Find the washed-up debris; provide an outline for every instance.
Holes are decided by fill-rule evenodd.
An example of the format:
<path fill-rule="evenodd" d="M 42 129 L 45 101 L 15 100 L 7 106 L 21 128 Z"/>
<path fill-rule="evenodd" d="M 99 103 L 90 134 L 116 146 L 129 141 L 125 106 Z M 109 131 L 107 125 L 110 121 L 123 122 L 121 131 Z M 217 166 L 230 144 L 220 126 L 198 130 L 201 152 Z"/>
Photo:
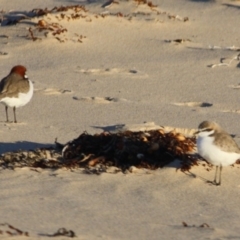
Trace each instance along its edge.
<path fill-rule="evenodd" d="M 36 34 L 42 32 L 45 37 L 47 37 L 50 33 L 56 39 L 60 42 L 62 43 L 68 40 L 68 38 L 63 34 L 69 31 L 64 27 L 62 25 L 57 22 L 52 22 L 49 17 L 49 21 L 42 19 L 38 20 L 38 21 L 35 26 L 28 29 L 29 33 L 29 38 L 33 40 L 34 41 L 38 40 L 42 40 L 42 38 L 36 36 L 38 35 Z M 39 16 L 45 15 L 49 13 L 55 12 L 63 12 L 60 14 L 55 16 L 58 20 L 59 21 L 63 19 L 70 20 L 74 20 L 87 17 L 83 14 L 79 13 L 81 11 L 84 13 L 88 12 L 87 11 L 83 6 L 79 5 L 74 5 L 76 6 L 68 6 L 64 7 L 54 8 L 52 10 L 44 9 L 46 10 L 40 9 L 35 9 L 31 11 L 33 11 Z M 76 41 L 83 43 L 82 42 L 82 40 L 87 37 L 76 33 L 75 34 Z M 70 9 L 74 11 L 68 14 L 63 13 L 64 11 L 68 11 Z"/>
<path fill-rule="evenodd" d="M 178 38 L 180 39 L 169 40 L 165 40 L 165 42 L 170 43 L 174 42 L 175 43 L 180 43 L 181 44 L 185 42 L 191 42 L 191 40 L 190 39 L 186 39 Z"/>
<path fill-rule="evenodd" d="M 20 11 L 11 11 L 7 13 L 5 12 L 2 13 L 2 18 L 0 22 L 2 26 L 15 25 L 19 23 L 23 20 L 28 19 L 26 20 L 30 20 L 33 18 L 43 16 L 49 14 L 57 13 L 61 12 L 65 12 L 69 10 L 73 10 L 76 14 L 77 13 L 81 11 L 87 11 L 84 6 L 80 5 L 70 5 L 68 6 L 55 6 L 55 7 L 51 9 L 45 8 L 40 8 L 34 9 L 30 11 L 25 11 L 21 13 L 18 12 Z M 72 15 L 72 18 L 74 18 L 74 15 Z"/>
<path fill-rule="evenodd" d="M 75 232 L 71 230 L 67 230 L 66 228 L 60 228 L 56 233 L 52 234 L 41 234 L 42 236 L 55 237 L 63 236 L 68 237 L 72 237 L 70 238 L 76 237 L 76 236 Z"/>
<path fill-rule="evenodd" d="M 204 223 L 198 226 L 194 225 L 189 225 L 185 222 L 182 222 L 183 227 L 190 227 L 203 228 L 210 228 L 210 226 L 206 223 Z"/>
<path fill-rule="evenodd" d="M 57 142 L 55 147 L 37 149 L 29 151 L 21 151 L 4 153 L 0 157 L 0 167 L 12 169 L 19 167 L 42 168 L 49 168 L 53 169 L 66 168 L 71 169 L 84 168 L 86 173 L 118 172 L 118 170 L 124 172 L 133 166 L 137 168 L 143 168 L 153 170 L 163 167 L 178 159 L 180 163 L 179 168 L 183 171 L 188 171 L 194 165 L 198 165 L 197 161 L 200 157 L 195 154 L 195 137 L 186 137 L 182 134 L 178 133 L 174 130 L 170 132 L 166 132 L 162 129 L 157 130 L 141 131 L 138 132 L 126 131 L 114 133 L 107 132 L 91 135 L 86 132 L 82 133 L 79 137 L 71 141 L 64 145 Z M 111 170 L 114 166 L 118 169 Z"/>
<path fill-rule="evenodd" d="M 77 5 L 60 6 L 56 6 L 50 9 L 48 8 L 36 8 L 29 11 L 12 11 L 6 12 L 4 11 L 0 12 L 0 25 L 5 26 L 16 25 L 22 23 L 30 25 L 27 29 L 28 32 L 25 38 L 37 42 L 49 38 L 54 39 L 60 43 L 65 43 L 69 41 L 76 43 L 84 43 L 88 38 L 83 34 L 77 33 L 73 33 L 69 27 L 68 22 L 73 21 L 79 21 L 80 25 L 82 21 L 90 23 L 99 19 L 110 17 L 114 17 L 125 19 L 131 22 L 134 18 L 139 21 L 143 20 L 146 21 L 163 22 L 169 19 L 174 21 L 177 20 L 181 22 L 185 22 L 189 20 L 188 17 L 181 17 L 181 16 L 163 11 L 156 5 L 152 2 L 147 0 L 131 0 L 131 7 L 132 11 L 127 10 L 124 6 L 127 2 L 121 2 L 114 0 L 109 0 L 102 5 L 103 12 L 90 11 L 83 5 L 75 4 Z M 113 4 L 117 7 L 110 8 Z"/>
<path fill-rule="evenodd" d="M 82 11 L 82 10 L 86 12 L 87 11 L 84 6 L 80 5 L 71 5 L 67 6 L 58 6 L 60 7 L 55 6 L 54 8 L 50 9 L 46 8 L 44 9 L 40 8 L 34 9 L 30 12 L 33 12 L 35 16 L 41 16 L 46 15 L 50 13 L 65 12 L 69 10 L 74 10 L 75 13 Z"/>
<path fill-rule="evenodd" d="M 158 130 L 143 132 L 135 132 L 127 131 L 114 134 L 106 132 L 100 134 L 90 135 L 86 133 L 81 134 L 78 138 L 66 144 L 61 152 L 64 159 L 74 165 L 77 164 L 84 164 L 89 167 L 99 164 L 110 166 L 116 166 L 122 169 L 123 171 L 127 169 L 131 166 L 135 166 L 141 168 L 155 169 L 160 167 L 164 167 L 176 159 L 180 159 L 182 168 L 189 166 L 194 165 L 197 158 L 193 155 L 195 144 L 194 138 L 187 138 L 181 134 L 174 132 L 165 133 L 162 129 Z M 75 158 L 75 162 L 71 161 Z"/>
<path fill-rule="evenodd" d="M 7 223 L 0 223 L 0 235 L 18 236 L 22 236 L 29 237 L 29 233 L 25 231 L 19 229 Z"/>
<path fill-rule="evenodd" d="M 235 56 L 228 61 L 230 62 L 223 62 L 228 58 L 221 58 L 220 61 L 221 63 L 209 65 L 209 67 L 214 68 L 220 66 L 225 66 L 229 67 L 234 60 L 238 61 L 239 63 L 240 59 L 240 54 L 236 55 L 238 56 Z M 239 51 L 238 49 L 237 51 Z"/>

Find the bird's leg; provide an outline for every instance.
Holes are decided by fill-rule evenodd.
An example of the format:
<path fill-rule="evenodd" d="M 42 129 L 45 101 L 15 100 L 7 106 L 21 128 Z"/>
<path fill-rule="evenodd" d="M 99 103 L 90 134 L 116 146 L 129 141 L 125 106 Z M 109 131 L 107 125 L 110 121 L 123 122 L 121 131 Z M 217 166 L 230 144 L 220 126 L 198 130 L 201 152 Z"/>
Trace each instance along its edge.
<path fill-rule="evenodd" d="M 207 182 L 217 186 L 221 184 L 221 175 L 222 167 L 220 164 L 220 176 L 218 173 L 219 171 L 218 172 L 219 166 L 216 166 L 215 175 L 214 180 L 212 181 L 207 181 Z M 217 182 L 217 176 L 219 175 L 219 182 Z"/>
<path fill-rule="evenodd" d="M 220 165 L 220 169 L 219 178 L 219 182 L 215 185 L 221 185 L 221 177 L 222 169 L 222 165 Z"/>
<path fill-rule="evenodd" d="M 13 109 L 14 117 L 14 123 L 17 123 L 16 116 L 16 107 L 14 105 Z"/>
<path fill-rule="evenodd" d="M 216 166 L 215 175 L 214 179 L 212 183 L 215 185 L 217 185 L 217 177 L 218 173 L 217 175 L 218 171 L 218 166 Z"/>
<path fill-rule="evenodd" d="M 6 118 L 6 122 L 9 122 L 8 115 L 8 108 L 9 107 L 5 106 Z"/>
<path fill-rule="evenodd" d="M 211 183 L 217 186 L 220 186 L 221 184 L 221 179 L 222 165 L 220 165 L 220 169 L 219 171 L 219 166 L 216 166 L 215 176 L 213 181 Z M 217 183 L 217 179 L 218 177 L 218 181 Z"/>

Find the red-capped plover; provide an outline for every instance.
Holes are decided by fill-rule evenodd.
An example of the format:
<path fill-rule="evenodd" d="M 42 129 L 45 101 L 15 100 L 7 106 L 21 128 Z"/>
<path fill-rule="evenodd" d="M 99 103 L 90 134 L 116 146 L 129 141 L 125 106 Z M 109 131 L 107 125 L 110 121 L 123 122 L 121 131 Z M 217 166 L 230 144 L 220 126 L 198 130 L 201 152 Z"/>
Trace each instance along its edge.
<path fill-rule="evenodd" d="M 8 107 L 12 107 L 13 109 L 14 116 L 14 120 L 15 124 L 17 122 L 16 115 L 16 108 L 21 107 L 27 104 L 31 99 L 33 95 L 33 84 L 28 78 L 26 74 L 26 69 L 24 66 L 18 65 L 12 68 L 8 76 L 7 76 L 1 80 L 0 85 L 0 102 L 5 105 L 6 117 L 6 121 L 9 122 L 8 115 Z"/>

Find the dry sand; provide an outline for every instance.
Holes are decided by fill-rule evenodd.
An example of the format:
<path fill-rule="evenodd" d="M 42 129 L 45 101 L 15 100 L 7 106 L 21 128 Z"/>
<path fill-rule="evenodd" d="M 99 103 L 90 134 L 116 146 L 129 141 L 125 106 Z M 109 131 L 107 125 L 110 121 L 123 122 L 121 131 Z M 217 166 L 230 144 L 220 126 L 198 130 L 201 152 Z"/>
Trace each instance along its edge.
<path fill-rule="evenodd" d="M 239 71 L 240 61 L 237 57 L 240 49 L 239 21 L 240 17 L 240 1 L 160 0 L 152 2 L 153 7 L 133 1 L 117 1 L 108 7 L 102 7 L 105 1 L 92 2 L 48 0 L 41 1 L 17 0 L 8 1 L 0 0 L 2 23 L 0 30 L 0 78 L 6 76 L 14 65 L 21 64 L 27 66 L 29 78 L 34 82 L 35 93 L 31 102 L 23 108 L 17 110 L 18 124 L 5 123 L 5 113 L 2 105 L 0 120 L 1 153 L 21 149 L 29 149 L 53 144 L 55 137 L 61 142 L 66 142 L 75 138 L 85 130 L 91 133 L 99 132 L 123 124 L 137 124 L 145 122 L 154 122 L 158 125 L 192 129 L 197 127 L 200 122 L 207 119 L 216 121 L 229 132 L 238 135 L 240 131 L 239 118 L 240 109 L 239 100 Z M 171 166 L 151 172 L 139 172 L 131 174 L 117 174 L 87 175 L 78 170 L 73 171 L 65 170 L 49 171 L 40 169 L 38 173 L 29 169 L 0 170 L 0 223 L 8 223 L 28 233 L 32 239 L 45 239 L 62 227 L 75 232 L 78 239 L 240 239 L 239 225 L 240 213 L 239 207 L 240 187 L 239 168 L 237 166 L 223 169 L 223 183 L 221 187 L 210 186 L 205 181 L 213 179 L 214 171 L 206 171 L 202 166 L 194 167 L 191 171 L 197 177 L 177 171 L 175 166 Z M 51 13 L 46 16 L 24 19 L 16 25 L 5 25 L 10 20 L 26 15 L 34 8 L 51 9 L 55 6 L 83 4 L 88 11 L 80 12 L 83 16 L 74 20 L 70 18 L 71 10 L 64 12 L 65 16 L 62 20 L 59 13 Z M 51 26 L 54 22 L 59 24 L 68 31 L 58 35 L 59 41 L 50 33 L 46 36 L 35 29 L 39 19 Z M 23 236 L 10 236 L 6 232 L 8 228 L 0 225 L 1 239 L 30 239 Z M 28 30 L 31 26 L 35 38 L 42 38 L 32 42 Z M 9 111 L 11 120 L 14 115 Z M 184 228 L 182 222 L 189 226 Z M 237 136 L 235 141 L 240 142 Z"/>

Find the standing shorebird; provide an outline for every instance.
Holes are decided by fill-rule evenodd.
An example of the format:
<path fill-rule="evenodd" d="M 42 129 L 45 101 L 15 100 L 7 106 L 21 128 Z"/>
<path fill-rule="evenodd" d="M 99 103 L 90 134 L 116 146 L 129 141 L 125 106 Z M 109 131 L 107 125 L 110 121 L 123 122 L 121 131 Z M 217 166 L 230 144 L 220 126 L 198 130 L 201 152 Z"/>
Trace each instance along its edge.
<path fill-rule="evenodd" d="M 206 160 L 210 163 L 216 166 L 215 177 L 211 183 L 215 185 L 221 185 L 221 179 L 222 167 L 230 165 L 235 163 L 240 157 L 240 150 L 238 146 L 232 137 L 220 127 L 217 123 L 209 121 L 203 121 L 199 126 L 196 133 L 198 136 L 197 141 L 197 145 L 198 153 Z M 218 176 L 218 181 L 216 180 Z M 220 172 L 219 170 L 220 167 Z"/>
<path fill-rule="evenodd" d="M 5 105 L 6 117 L 6 122 L 9 122 L 8 113 L 8 107 L 12 107 L 13 108 L 14 118 L 14 122 L 17 123 L 16 114 L 16 108 L 21 107 L 27 104 L 31 99 L 33 95 L 33 84 L 28 78 L 26 74 L 26 69 L 24 66 L 18 65 L 12 68 L 8 76 L 7 76 L 1 80 L 0 85 L 0 102 Z"/>

